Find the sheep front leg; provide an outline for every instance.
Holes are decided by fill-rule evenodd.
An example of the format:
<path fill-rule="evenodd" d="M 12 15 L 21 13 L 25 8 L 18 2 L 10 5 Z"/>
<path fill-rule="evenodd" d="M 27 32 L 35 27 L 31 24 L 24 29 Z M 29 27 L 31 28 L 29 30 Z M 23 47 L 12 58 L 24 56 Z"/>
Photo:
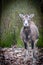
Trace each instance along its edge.
<path fill-rule="evenodd" d="M 27 44 L 28 43 L 24 42 L 25 49 L 27 49 Z"/>

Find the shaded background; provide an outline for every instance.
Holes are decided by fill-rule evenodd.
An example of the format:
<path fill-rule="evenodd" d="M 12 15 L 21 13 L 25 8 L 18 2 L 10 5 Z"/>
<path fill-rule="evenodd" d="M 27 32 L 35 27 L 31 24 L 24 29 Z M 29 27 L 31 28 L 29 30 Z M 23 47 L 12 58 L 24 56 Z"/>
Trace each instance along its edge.
<path fill-rule="evenodd" d="M 43 0 L 1 0 L 1 4 L 0 2 L 1 6 L 0 8 L 1 10 L 0 9 L 1 14 L 0 12 L 1 16 L 1 20 L 0 18 L 1 22 L 1 41 L 0 46 L 3 47 L 10 47 L 11 45 L 15 45 L 15 44 L 19 47 L 24 47 L 23 43 L 20 38 L 20 32 L 22 25 L 22 21 L 19 16 L 20 13 L 26 14 L 30 14 L 34 13 L 35 15 L 33 19 L 32 19 L 35 23 L 37 26 L 39 30 L 40 35 L 39 36 L 39 40 L 37 44 L 38 47 L 43 47 L 43 27 L 42 29 L 43 25 L 43 5 L 42 7 L 43 3 Z"/>

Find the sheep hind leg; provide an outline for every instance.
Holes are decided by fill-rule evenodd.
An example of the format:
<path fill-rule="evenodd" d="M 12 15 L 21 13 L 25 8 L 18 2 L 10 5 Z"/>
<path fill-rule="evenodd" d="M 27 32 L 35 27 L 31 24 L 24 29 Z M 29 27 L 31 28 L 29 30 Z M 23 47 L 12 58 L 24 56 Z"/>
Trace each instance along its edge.
<path fill-rule="evenodd" d="M 34 48 L 34 42 L 35 41 L 31 40 L 31 46 L 33 50 Z"/>
<path fill-rule="evenodd" d="M 36 45 L 38 41 L 38 40 L 39 39 L 35 40 L 34 45 L 34 49 L 38 48 L 37 47 Z"/>

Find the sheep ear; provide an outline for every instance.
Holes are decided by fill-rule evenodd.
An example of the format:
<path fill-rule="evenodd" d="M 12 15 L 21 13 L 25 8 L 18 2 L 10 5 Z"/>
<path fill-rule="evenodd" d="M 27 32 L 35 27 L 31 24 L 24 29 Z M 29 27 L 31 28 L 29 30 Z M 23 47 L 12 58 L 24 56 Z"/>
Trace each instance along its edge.
<path fill-rule="evenodd" d="M 34 16 L 34 14 L 32 14 L 31 13 L 30 18 L 33 18 Z"/>
<path fill-rule="evenodd" d="M 24 16 L 23 14 L 19 14 L 19 15 L 22 19 Z"/>

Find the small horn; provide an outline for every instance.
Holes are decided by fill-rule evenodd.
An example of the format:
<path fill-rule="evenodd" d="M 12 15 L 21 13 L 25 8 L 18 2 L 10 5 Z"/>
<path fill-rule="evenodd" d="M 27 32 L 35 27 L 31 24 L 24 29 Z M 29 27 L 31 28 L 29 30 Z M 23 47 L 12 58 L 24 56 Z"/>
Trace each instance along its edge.
<path fill-rule="evenodd" d="M 23 18 L 23 14 L 19 14 L 20 17 Z"/>
<path fill-rule="evenodd" d="M 30 18 L 34 17 L 34 14 L 32 14 L 31 13 Z"/>

